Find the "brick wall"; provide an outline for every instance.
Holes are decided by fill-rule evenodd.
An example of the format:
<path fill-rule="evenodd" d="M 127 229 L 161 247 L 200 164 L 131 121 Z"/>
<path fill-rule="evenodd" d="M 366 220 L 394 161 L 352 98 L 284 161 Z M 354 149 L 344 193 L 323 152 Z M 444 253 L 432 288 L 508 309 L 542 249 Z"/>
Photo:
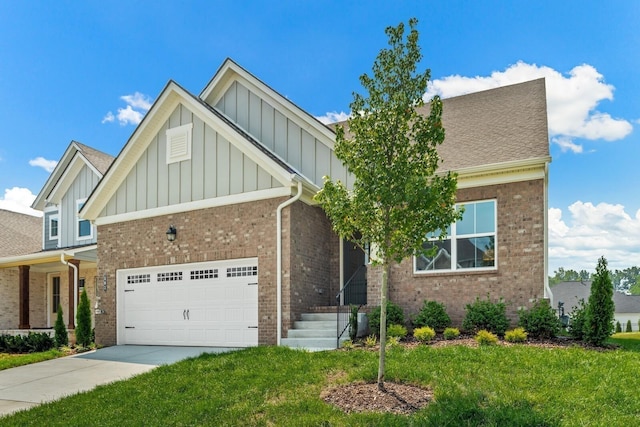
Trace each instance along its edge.
<path fill-rule="evenodd" d="M 287 331 L 291 326 L 293 321 L 298 320 L 301 313 L 308 311 L 309 307 L 333 305 L 339 282 L 339 241 L 337 235 L 332 232 L 330 223 L 321 208 L 307 205 L 301 202 L 292 205 L 292 210 L 286 214 L 287 220 L 287 230 L 283 232 L 283 240 L 288 241 L 289 229 L 291 238 L 290 246 L 292 250 L 286 250 L 290 258 L 287 263 L 288 269 L 284 271 L 288 278 L 289 285 L 283 290 L 283 300 L 285 304 L 285 309 L 283 313 L 283 330 Z"/>
<path fill-rule="evenodd" d="M 458 190 L 458 202 L 497 199 L 497 244 L 498 248 L 497 271 L 456 273 L 413 274 L 413 259 L 406 259 L 399 265 L 393 265 L 390 274 L 389 298 L 404 309 L 406 317 L 419 311 L 425 299 L 434 300 L 444 303 L 454 325 L 460 325 L 465 315 L 465 305 L 474 301 L 476 297 L 485 298 L 489 293 L 493 301 L 501 297 L 507 302 L 507 312 L 512 322 L 516 321 L 518 308 L 531 305 L 531 301 L 544 296 L 544 232 L 544 184 L 543 179 L 523 182 Z M 380 268 L 370 268 L 368 274 L 369 287 L 368 306 L 379 305 L 380 284 L 381 274 Z"/>
<path fill-rule="evenodd" d="M 254 257 L 258 257 L 259 309 L 259 344 L 272 344 L 276 343 L 276 208 L 287 198 L 280 198 L 186 212 L 112 224 L 98 226 L 98 275 L 100 282 L 98 287 L 99 307 L 105 313 L 96 316 L 96 341 L 103 345 L 116 345 L 116 270 L 122 269 Z M 168 243 L 165 232 L 171 223 L 177 228 L 177 239 Z M 102 278 L 105 273 L 107 277 L 107 291 L 102 291 Z M 289 281 L 283 277 L 283 285 Z M 287 216 L 288 207 L 283 213 Z"/>

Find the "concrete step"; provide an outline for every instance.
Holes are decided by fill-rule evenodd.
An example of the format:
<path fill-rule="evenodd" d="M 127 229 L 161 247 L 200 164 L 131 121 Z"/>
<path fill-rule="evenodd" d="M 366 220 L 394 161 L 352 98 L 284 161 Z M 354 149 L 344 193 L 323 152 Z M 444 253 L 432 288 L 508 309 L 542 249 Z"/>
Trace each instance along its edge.
<path fill-rule="evenodd" d="M 281 341 L 281 345 L 293 348 L 303 349 L 311 351 L 332 350 L 337 348 L 336 343 L 336 338 L 283 338 Z M 341 343 L 345 341 L 347 339 L 341 339 Z"/>
<path fill-rule="evenodd" d="M 305 313 L 301 314 L 301 320 L 304 321 L 331 321 L 335 323 L 337 318 L 337 314 L 335 312 L 333 313 Z"/>
<path fill-rule="evenodd" d="M 336 320 L 334 319 L 333 321 L 313 320 L 309 320 L 295 321 L 293 325 L 293 329 L 327 329 L 327 330 L 331 329 L 336 330 Z"/>
<path fill-rule="evenodd" d="M 289 330 L 288 335 L 289 338 L 331 338 L 335 339 L 337 336 L 337 332 L 334 324 L 334 328 L 330 329 L 293 329 Z"/>

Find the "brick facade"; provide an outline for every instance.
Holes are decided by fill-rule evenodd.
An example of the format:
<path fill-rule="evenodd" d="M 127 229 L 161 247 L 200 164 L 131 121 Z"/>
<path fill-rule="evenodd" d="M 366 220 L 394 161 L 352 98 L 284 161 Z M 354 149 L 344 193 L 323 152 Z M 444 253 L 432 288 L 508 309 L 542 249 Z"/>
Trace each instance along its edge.
<path fill-rule="evenodd" d="M 480 272 L 414 274 L 413 269 L 413 259 L 407 259 L 400 264 L 392 266 L 390 275 L 389 298 L 403 308 L 406 318 L 419 312 L 424 300 L 434 300 L 444 303 L 454 325 L 460 325 L 465 315 L 465 305 L 474 301 L 476 297 L 485 298 L 489 294 L 492 300 L 503 298 L 507 304 L 507 313 L 513 324 L 517 319 L 517 310 L 521 307 L 529 307 L 533 299 L 539 299 L 544 297 L 545 219 L 545 196 L 543 179 L 522 182 L 458 190 L 458 202 L 497 199 L 497 237 L 498 254 L 496 271 Z M 379 305 L 381 270 L 377 268 L 370 268 L 368 274 L 369 287 L 368 306 Z"/>
<path fill-rule="evenodd" d="M 98 285 L 99 308 L 104 312 L 96 317 L 96 342 L 102 345 L 115 345 L 117 340 L 116 309 L 116 270 L 123 269 L 254 257 L 258 257 L 259 315 L 259 345 L 275 344 L 277 335 L 276 288 L 277 282 L 276 265 L 276 212 L 278 205 L 288 199 L 279 198 L 186 212 L 118 223 L 98 226 L 98 259 L 100 284 L 105 273 L 107 278 L 107 291 Z M 283 277 L 283 336 L 291 324 L 309 303 L 305 301 L 311 296 L 314 302 L 322 303 L 327 299 L 329 285 L 324 278 L 331 267 L 330 244 L 325 234 L 330 233 L 328 222 L 320 209 L 298 202 L 283 210 L 282 221 Z M 177 230 L 177 239 L 168 243 L 165 232 L 171 223 Z M 293 292 L 289 292 L 289 283 L 295 283 Z"/>

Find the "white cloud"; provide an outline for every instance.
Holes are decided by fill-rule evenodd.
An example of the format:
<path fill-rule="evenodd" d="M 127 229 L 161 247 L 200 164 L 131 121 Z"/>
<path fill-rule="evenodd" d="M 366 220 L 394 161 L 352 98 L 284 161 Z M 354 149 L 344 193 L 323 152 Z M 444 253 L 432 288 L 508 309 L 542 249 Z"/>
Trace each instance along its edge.
<path fill-rule="evenodd" d="M 50 173 L 54 170 L 58 162 L 54 160 L 48 160 L 42 157 L 37 157 L 37 158 L 29 160 L 29 164 L 32 166 L 36 167 L 40 167 Z"/>
<path fill-rule="evenodd" d="M 562 210 L 557 208 L 549 209 L 548 223 L 549 227 L 549 272 L 551 276 L 560 266 L 566 269 L 594 271 L 599 256 L 606 256 L 610 269 L 623 269 L 640 264 L 640 210 L 633 216 L 629 215 L 622 205 L 603 203 L 595 205 L 589 202 L 576 201 L 568 209 L 568 218 L 564 219 Z"/>
<path fill-rule="evenodd" d="M 596 109 L 602 100 L 613 100 L 614 86 L 604 83 L 604 78 L 593 66 L 586 64 L 576 66 L 565 75 L 549 67 L 519 62 L 502 71 L 495 71 L 489 76 L 466 77 L 458 75 L 449 76 L 431 81 L 424 99 L 428 99 L 437 94 L 445 98 L 522 82 L 542 77 L 546 79 L 549 132 L 553 143 L 558 143 L 563 151 L 571 150 L 576 153 L 582 152 L 582 147 L 574 142 L 575 138 L 612 141 L 624 138 L 632 131 L 632 124 L 627 120 L 613 117 L 609 114 Z"/>
<path fill-rule="evenodd" d="M 118 108 L 117 113 L 115 115 L 110 111 L 106 113 L 102 120 L 102 124 L 114 122 L 116 118 L 121 126 L 124 126 L 129 124 L 136 125 L 140 123 L 145 115 L 151 107 L 152 103 L 151 99 L 146 95 L 136 91 L 134 94 L 121 96 L 120 99 L 124 101 L 127 105 L 123 108 Z"/>
<path fill-rule="evenodd" d="M 333 111 L 335 112 L 328 112 L 323 116 L 316 116 L 316 119 L 324 124 L 328 124 L 345 121 L 349 118 L 349 114 L 344 112 L 339 112 Z"/>
<path fill-rule="evenodd" d="M 14 187 L 10 189 L 5 189 L 4 197 L 0 197 L 0 209 L 12 211 L 41 217 L 43 212 L 35 210 L 30 207 L 36 197 L 28 188 Z"/>

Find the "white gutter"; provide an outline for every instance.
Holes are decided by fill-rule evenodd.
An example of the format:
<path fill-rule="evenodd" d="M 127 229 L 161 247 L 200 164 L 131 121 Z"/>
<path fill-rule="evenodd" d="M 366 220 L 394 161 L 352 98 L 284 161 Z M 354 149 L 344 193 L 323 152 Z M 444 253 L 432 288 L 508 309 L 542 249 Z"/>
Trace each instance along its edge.
<path fill-rule="evenodd" d="M 74 269 L 74 281 L 73 285 L 74 293 L 74 311 L 73 315 L 74 321 L 75 326 L 75 320 L 77 315 L 78 291 L 77 293 L 78 287 L 78 274 L 79 276 L 78 268 L 75 264 L 67 262 L 64 258 L 65 258 L 65 254 L 63 251 L 60 256 L 61 257 L 61 261 L 64 265 L 69 266 Z M 71 286 L 71 284 L 68 285 Z"/>
<path fill-rule="evenodd" d="M 282 210 L 300 199 L 302 195 L 302 181 L 298 181 L 297 194 L 284 202 L 277 207 L 277 238 L 276 242 L 277 250 L 277 305 L 277 345 L 280 347 L 282 331 L 282 239 Z"/>

